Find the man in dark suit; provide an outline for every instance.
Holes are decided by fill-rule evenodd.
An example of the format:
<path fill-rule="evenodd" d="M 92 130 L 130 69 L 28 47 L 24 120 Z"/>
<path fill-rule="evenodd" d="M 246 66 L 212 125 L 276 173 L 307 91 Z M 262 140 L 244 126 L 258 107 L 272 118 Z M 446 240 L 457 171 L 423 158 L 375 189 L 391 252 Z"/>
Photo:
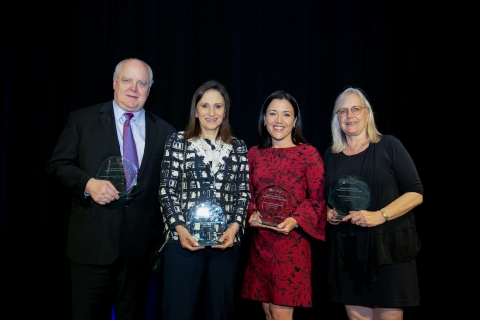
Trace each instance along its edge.
<path fill-rule="evenodd" d="M 144 319 L 150 273 L 147 267 L 150 253 L 156 240 L 162 233 L 162 219 L 158 197 L 161 161 L 167 136 L 176 131 L 173 126 L 144 108 L 153 80 L 152 70 L 146 63 L 138 59 L 125 59 L 116 66 L 113 78 L 114 100 L 72 111 L 54 149 L 52 156 L 47 165 L 47 172 L 56 178 L 72 197 L 66 253 L 71 265 L 73 319 L 110 319 L 113 305 L 116 319 Z M 97 178 L 97 173 L 104 160 L 113 156 L 124 156 L 123 127 L 128 118 L 125 112 L 134 114 L 129 124 L 133 132 L 138 165 L 137 183 L 130 192 L 131 199 L 127 201 L 120 200 L 120 190 L 110 181 Z"/>

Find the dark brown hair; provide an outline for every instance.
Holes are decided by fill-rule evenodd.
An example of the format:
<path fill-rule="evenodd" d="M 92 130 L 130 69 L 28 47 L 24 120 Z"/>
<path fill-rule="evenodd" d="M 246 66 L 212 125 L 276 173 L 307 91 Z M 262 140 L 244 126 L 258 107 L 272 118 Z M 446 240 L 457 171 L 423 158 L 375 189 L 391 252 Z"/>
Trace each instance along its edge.
<path fill-rule="evenodd" d="M 224 99 L 225 103 L 225 113 L 224 118 L 220 126 L 219 131 L 217 138 L 221 137 L 222 141 L 228 144 L 233 144 L 233 139 L 231 129 L 229 122 L 230 99 L 228 93 L 226 89 L 222 84 L 215 80 L 211 80 L 201 85 L 196 91 L 192 99 L 189 120 L 189 122 L 185 130 L 184 141 L 186 141 L 192 138 L 200 137 L 201 133 L 201 129 L 199 121 L 196 115 L 196 106 L 203 96 L 208 90 L 215 90 L 219 92 Z"/>
<path fill-rule="evenodd" d="M 299 145 L 303 143 L 307 143 L 306 139 L 302 136 L 302 123 L 300 111 L 299 106 L 294 97 L 287 93 L 283 91 L 279 90 L 274 92 L 268 96 L 264 103 L 260 113 L 258 124 L 259 134 L 259 148 L 268 148 L 272 146 L 272 140 L 270 135 L 267 129 L 264 125 L 264 118 L 269 105 L 275 99 L 283 100 L 285 99 L 289 101 L 293 107 L 294 111 L 294 115 L 297 119 L 294 127 L 291 132 L 292 141 L 295 145 Z"/>

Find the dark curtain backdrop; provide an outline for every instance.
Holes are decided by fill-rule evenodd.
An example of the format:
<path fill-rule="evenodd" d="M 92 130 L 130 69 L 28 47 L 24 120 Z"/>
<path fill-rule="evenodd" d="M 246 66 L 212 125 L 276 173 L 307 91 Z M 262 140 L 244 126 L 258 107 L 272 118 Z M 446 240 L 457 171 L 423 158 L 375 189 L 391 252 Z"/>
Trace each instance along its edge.
<path fill-rule="evenodd" d="M 192 94 L 205 81 L 215 79 L 226 85 L 232 100 L 231 122 L 235 136 L 244 139 L 249 147 L 257 144 L 257 125 L 260 108 L 266 97 L 275 90 L 282 89 L 292 94 L 300 104 L 305 136 L 323 154 L 331 140 L 329 123 L 335 97 L 347 86 L 364 88 L 372 104 L 380 132 L 398 136 L 414 159 L 426 190 L 423 204 L 415 209 L 420 237 L 423 245 L 418 261 L 422 306 L 406 310 L 405 319 L 420 319 L 432 306 L 433 287 L 428 287 L 430 241 L 427 237 L 427 206 L 429 190 L 427 180 L 427 128 L 421 116 L 418 89 L 414 81 L 418 75 L 419 50 L 417 45 L 413 1 L 355 0 L 329 1 L 250 1 L 246 0 L 200 1 L 94 1 L 86 0 L 72 2 L 37 1 L 29 4 L 10 1 L 3 6 L 3 72 L 5 76 L 1 142 L 0 242 L 2 291 L 0 314 L 16 314 L 12 318 L 32 319 L 40 315 L 58 319 L 70 319 L 70 286 L 68 262 L 64 254 L 68 219 L 69 200 L 63 189 L 48 178 L 45 167 L 70 110 L 113 99 L 112 78 L 115 65 L 122 59 L 136 57 L 146 61 L 154 71 L 154 82 L 146 107 L 181 130 L 185 128 Z M 295 319 L 346 319 L 343 308 L 325 301 L 323 297 L 324 256 L 322 243 L 313 246 L 314 260 L 314 309 L 295 311 Z M 239 319 L 265 319 L 259 304 L 240 300 Z M 152 279 L 149 319 L 158 319 L 156 300 L 161 293 L 155 287 L 157 279 Z"/>

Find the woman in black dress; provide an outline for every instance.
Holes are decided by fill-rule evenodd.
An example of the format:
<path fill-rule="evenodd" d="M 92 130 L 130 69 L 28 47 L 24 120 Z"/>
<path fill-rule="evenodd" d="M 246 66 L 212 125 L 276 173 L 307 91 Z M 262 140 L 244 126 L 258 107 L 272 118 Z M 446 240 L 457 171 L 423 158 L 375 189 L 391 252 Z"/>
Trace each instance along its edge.
<path fill-rule="evenodd" d="M 413 208 L 423 203 L 423 187 L 412 158 L 399 140 L 392 135 L 382 135 L 376 128 L 372 107 L 361 89 L 348 88 L 336 98 L 331 120 L 332 144 L 325 153 L 326 173 L 325 196 L 329 201 L 327 209 L 327 221 L 331 224 L 327 235 L 328 261 L 327 281 L 329 285 L 327 298 L 331 301 L 344 304 L 349 319 L 403 319 L 403 308 L 419 305 L 420 299 L 415 259 L 421 247 L 416 229 Z M 346 176 L 359 177 L 368 187 L 361 192 L 369 194 L 369 200 L 363 208 L 353 208 L 340 213 L 342 193 L 348 189 L 334 188 L 338 181 L 342 181 Z M 339 197 L 329 197 L 331 185 Z"/>

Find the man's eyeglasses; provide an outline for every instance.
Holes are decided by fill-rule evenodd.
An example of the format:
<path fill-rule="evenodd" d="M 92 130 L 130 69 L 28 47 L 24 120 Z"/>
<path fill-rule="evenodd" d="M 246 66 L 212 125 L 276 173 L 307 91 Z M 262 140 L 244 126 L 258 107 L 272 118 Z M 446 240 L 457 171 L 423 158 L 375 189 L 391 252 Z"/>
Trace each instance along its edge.
<path fill-rule="evenodd" d="M 358 115 L 362 110 L 363 108 L 367 108 L 368 107 L 358 106 L 354 106 L 350 108 L 350 110 L 354 115 Z M 336 112 L 338 116 L 342 118 L 346 116 L 347 116 L 348 112 L 348 108 L 343 108 L 341 109 L 340 109 Z"/>

